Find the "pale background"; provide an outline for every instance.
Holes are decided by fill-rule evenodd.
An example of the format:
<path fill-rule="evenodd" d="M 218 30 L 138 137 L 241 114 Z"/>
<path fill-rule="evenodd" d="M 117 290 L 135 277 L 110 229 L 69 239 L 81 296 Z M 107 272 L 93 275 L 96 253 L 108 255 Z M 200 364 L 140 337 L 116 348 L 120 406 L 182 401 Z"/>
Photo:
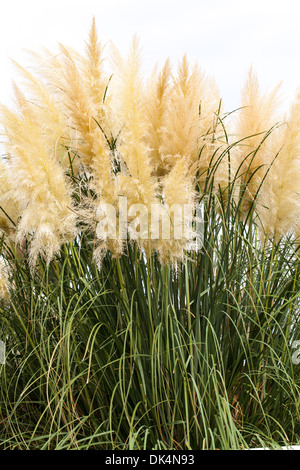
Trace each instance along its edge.
<path fill-rule="evenodd" d="M 240 105 L 240 92 L 248 70 L 251 64 L 257 74 L 263 91 L 269 90 L 279 82 L 283 80 L 283 107 L 287 109 L 300 84 L 300 0 L 113 0 L 0 0 L 0 102 L 9 103 L 11 99 L 11 80 L 16 78 L 16 73 L 10 62 L 11 57 L 26 66 L 28 59 L 24 49 L 38 51 L 44 46 L 55 51 L 58 41 L 82 51 L 94 15 L 101 42 L 106 43 L 111 39 L 124 53 L 128 50 L 134 33 L 137 33 L 143 48 L 145 73 L 149 72 L 157 61 L 161 65 L 168 56 L 174 65 L 186 52 L 191 61 L 196 60 L 205 71 L 215 77 L 227 109 L 232 110 Z"/>

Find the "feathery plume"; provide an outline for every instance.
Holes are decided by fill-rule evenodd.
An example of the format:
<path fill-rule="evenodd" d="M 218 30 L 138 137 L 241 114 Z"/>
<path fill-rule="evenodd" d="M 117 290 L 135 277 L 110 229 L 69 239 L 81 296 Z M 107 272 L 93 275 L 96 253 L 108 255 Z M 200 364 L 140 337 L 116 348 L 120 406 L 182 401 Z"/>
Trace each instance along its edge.
<path fill-rule="evenodd" d="M 0 298 L 3 299 L 8 299 L 9 297 L 9 284 L 8 267 L 3 258 L 1 256 L 0 261 Z"/>
<path fill-rule="evenodd" d="M 275 236 L 276 241 L 286 234 L 294 234 L 299 237 L 300 231 L 300 199 L 299 195 L 300 177 L 300 92 L 298 92 L 295 100 L 291 107 L 287 122 L 279 127 L 272 134 L 272 151 L 274 159 L 259 193 L 258 205 L 257 209 L 261 222 L 264 233 L 269 237 Z"/>
<path fill-rule="evenodd" d="M 216 83 L 196 65 L 191 67 L 185 55 L 179 63 L 176 74 L 172 74 L 169 59 L 159 72 L 155 69 L 150 81 L 145 83 L 141 71 L 141 53 L 136 36 L 127 57 L 123 58 L 117 49 L 113 49 L 114 76 L 107 74 L 104 67 L 103 47 L 99 41 L 94 17 L 86 45 L 85 56 L 60 44 L 57 55 L 45 50 L 43 56 L 34 55 L 38 68 L 36 75 L 15 63 L 23 79 L 22 89 L 14 85 L 16 112 L 2 106 L 2 122 L 6 138 L 7 162 L 0 161 L 0 205 L 3 209 L 0 219 L 2 230 L 13 235 L 16 222 L 16 241 L 26 239 L 30 242 L 31 266 L 35 264 L 38 256 L 42 255 L 49 261 L 59 250 L 62 243 L 76 235 L 78 220 L 84 221 L 95 234 L 94 258 L 99 266 L 108 249 L 115 256 L 121 256 L 128 237 L 120 237 L 119 227 L 112 238 L 102 230 L 105 207 L 111 209 L 117 226 L 121 219 L 119 201 L 121 196 L 126 196 L 128 211 L 126 222 L 127 234 L 131 240 L 136 240 L 133 206 L 141 204 L 146 208 L 149 224 L 155 205 L 166 215 L 170 207 L 196 206 L 196 183 L 203 192 L 213 183 L 213 190 L 221 189 L 223 200 L 229 195 L 228 187 L 234 180 L 236 189 L 246 189 L 245 196 L 252 202 L 262 184 L 258 200 L 257 211 L 268 234 L 280 236 L 288 231 L 299 232 L 298 195 L 300 106 L 297 99 L 291 110 L 287 125 L 268 132 L 278 122 L 279 86 L 266 95 L 261 94 L 256 76 L 250 68 L 242 95 L 242 108 L 235 126 L 235 134 L 241 141 L 238 146 L 225 135 L 222 121 L 223 109 Z M 180 222 L 172 212 L 170 216 L 171 230 L 170 237 L 151 240 L 151 250 L 156 248 L 162 262 L 183 258 L 188 242 L 186 234 L 179 238 L 174 235 Z M 70 157 L 74 158 L 72 167 L 79 182 L 82 175 L 87 176 L 90 192 L 84 197 L 79 190 L 80 201 L 74 202 L 70 177 Z M 144 253 L 148 254 L 150 226 L 137 240 Z M 279 153 L 273 165 L 269 165 L 280 148 Z M 249 207 L 247 200 L 242 209 Z M 235 192 L 231 192 L 232 197 L 238 197 Z"/>
<path fill-rule="evenodd" d="M 153 176 L 153 169 L 150 157 L 150 153 L 149 149 L 145 143 L 146 127 L 146 123 L 144 107 L 144 88 L 140 72 L 140 65 L 141 59 L 137 37 L 135 36 L 129 53 L 126 59 L 122 58 L 119 52 L 114 47 L 114 61 L 117 72 L 115 79 L 115 90 L 114 102 L 115 112 L 121 127 L 121 132 L 119 137 L 117 150 L 126 171 L 117 174 L 119 193 L 127 196 L 129 205 L 136 204 L 143 204 L 150 209 L 151 203 L 155 201 L 156 191 L 156 182 Z"/>
<path fill-rule="evenodd" d="M 249 198 L 249 203 L 253 200 L 272 160 L 273 156 L 272 151 L 270 151 L 270 138 L 265 138 L 267 134 L 278 122 L 279 91 L 281 84 L 277 85 L 269 94 L 261 95 L 257 78 L 252 69 L 250 67 L 242 93 L 242 108 L 239 112 L 236 128 L 235 135 L 239 140 L 244 140 L 240 143 L 239 152 L 235 155 L 239 162 L 241 179 L 247 187 L 245 194 L 245 207 L 249 205 L 246 201 Z"/>
<path fill-rule="evenodd" d="M 176 163 L 170 171 L 163 179 L 163 201 L 162 208 L 167 207 L 166 216 L 170 218 L 170 236 L 166 238 L 161 237 L 155 242 L 155 247 L 159 255 L 160 261 L 164 264 L 169 262 L 173 263 L 178 260 L 183 260 L 187 249 L 188 245 L 192 243 L 192 224 L 194 220 L 194 213 L 196 201 L 196 193 L 193 180 L 190 174 L 187 160 L 182 156 Z M 187 214 L 187 207 L 189 209 Z"/>
<path fill-rule="evenodd" d="M 154 174 L 158 177 L 164 175 L 164 164 L 160 150 L 163 144 L 162 137 L 162 133 L 163 129 L 166 124 L 166 118 L 170 103 L 170 88 L 171 68 L 169 58 L 158 75 L 155 69 L 152 78 L 149 84 L 145 107 L 146 130 L 145 141 L 146 146 L 149 148 L 149 156 L 153 169 Z"/>
<path fill-rule="evenodd" d="M 86 44 L 86 58 L 84 58 L 83 69 L 84 82 L 96 112 L 96 119 L 100 118 L 102 119 L 105 108 L 103 105 L 105 99 L 107 105 L 107 99 L 106 90 L 108 83 L 108 78 L 105 73 L 103 65 L 104 60 L 102 47 L 98 40 L 95 18 L 93 20 L 89 36 L 89 39 Z"/>
<path fill-rule="evenodd" d="M 103 133 L 95 120 L 96 112 L 91 99 L 85 88 L 84 83 L 79 71 L 76 66 L 75 62 L 67 49 L 61 45 L 65 69 L 64 70 L 64 102 L 77 133 L 77 139 L 73 141 L 74 149 L 80 157 L 83 165 L 87 166 L 93 177 L 93 188 L 99 196 L 107 202 L 115 202 L 115 195 L 112 174 L 110 149 Z"/>
<path fill-rule="evenodd" d="M 16 185 L 14 178 L 9 170 L 9 164 L 0 159 L 0 230 L 4 232 L 14 241 L 14 236 L 16 228 L 17 220 L 20 214 L 20 208 L 17 202 L 15 197 Z"/>
<path fill-rule="evenodd" d="M 44 136 L 45 141 L 50 148 L 56 147 L 55 157 L 67 170 L 70 165 L 70 160 L 66 148 L 69 144 L 71 137 L 69 122 L 58 103 L 56 97 L 47 87 L 42 80 L 36 77 L 21 65 L 13 61 L 14 64 L 23 79 L 24 87 L 29 94 L 26 98 L 19 88 L 14 85 L 15 93 L 19 107 L 22 107 L 21 100 L 28 111 L 30 110 L 32 117 L 34 116 L 39 125 Z"/>
<path fill-rule="evenodd" d="M 10 169 L 14 176 L 15 187 L 14 198 L 22 209 L 20 220 L 17 227 L 16 242 L 21 243 L 26 237 L 30 242 L 30 260 L 32 268 L 36 263 L 37 257 L 41 255 L 49 262 L 59 250 L 62 243 L 75 236 L 76 230 L 76 216 L 72 208 L 71 190 L 66 180 L 63 169 L 53 155 L 54 151 L 48 148 L 38 125 L 32 118 L 30 111 L 24 106 L 22 96 L 18 95 L 20 113 L 13 112 L 3 105 L 1 109 L 6 138 L 5 146 L 10 157 Z"/>
<path fill-rule="evenodd" d="M 178 67 L 177 77 L 173 78 L 173 85 L 171 91 L 170 107 L 166 117 L 166 121 L 162 131 L 161 159 L 164 161 L 165 171 L 168 172 L 176 162 L 177 156 L 183 156 L 188 160 L 190 164 L 197 163 L 200 149 L 205 142 L 211 138 L 213 130 L 214 114 L 218 109 L 219 105 L 219 98 L 216 85 L 213 80 L 206 77 L 204 73 L 196 65 L 190 72 L 190 67 L 186 56 L 184 56 Z"/>

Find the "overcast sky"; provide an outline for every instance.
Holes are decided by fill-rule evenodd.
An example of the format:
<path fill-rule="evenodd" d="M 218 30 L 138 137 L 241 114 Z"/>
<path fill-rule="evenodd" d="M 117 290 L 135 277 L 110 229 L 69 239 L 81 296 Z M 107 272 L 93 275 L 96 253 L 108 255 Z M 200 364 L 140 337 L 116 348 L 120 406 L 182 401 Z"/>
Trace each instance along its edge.
<path fill-rule="evenodd" d="M 24 65 L 28 64 L 25 49 L 39 51 L 43 46 L 55 50 L 58 42 L 83 50 L 93 16 L 95 16 L 100 39 L 104 44 L 111 39 L 119 49 L 126 52 L 131 42 L 133 34 L 137 33 L 143 48 L 145 70 L 149 71 L 157 61 L 161 65 L 168 56 L 174 65 L 186 52 L 191 61 L 197 61 L 204 70 L 215 77 L 225 104 L 226 108 L 232 110 L 240 105 L 240 91 L 251 64 L 258 76 L 262 90 L 267 90 L 276 85 L 279 81 L 283 81 L 284 101 L 286 108 L 300 85 L 300 0 L 294 0 L 103 0 L 0 0 L 1 9 L 0 20 L 0 102 L 9 102 L 11 95 L 11 80 L 17 78 L 8 58 L 13 58 Z"/>

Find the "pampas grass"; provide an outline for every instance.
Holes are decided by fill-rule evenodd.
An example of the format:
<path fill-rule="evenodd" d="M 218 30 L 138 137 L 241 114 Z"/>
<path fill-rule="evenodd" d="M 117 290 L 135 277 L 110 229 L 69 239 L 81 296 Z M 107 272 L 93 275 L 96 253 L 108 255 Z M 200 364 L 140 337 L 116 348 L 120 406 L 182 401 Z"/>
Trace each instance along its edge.
<path fill-rule="evenodd" d="M 293 234 L 298 238 L 300 225 L 299 214 L 299 193 L 300 169 L 299 165 L 300 137 L 299 129 L 300 121 L 300 107 L 299 102 L 300 96 L 298 92 L 284 123 L 273 133 L 271 142 L 274 159 L 266 177 L 265 182 L 262 186 L 258 208 L 264 230 L 269 237 L 274 237 L 278 240 L 287 234 Z"/>
<path fill-rule="evenodd" d="M 34 67 L 30 71 L 15 63 L 21 82 L 13 85 L 15 99 L 11 107 L 1 106 L 0 124 L 6 154 L 0 161 L 0 318 L 0 336 L 6 342 L 7 362 L 0 366 L 0 449 L 192 450 L 197 449 L 246 449 L 256 446 L 274 448 L 300 442 L 299 411 L 300 370 L 294 359 L 294 346 L 299 340 L 300 259 L 299 254 L 299 139 L 300 121 L 298 93 L 286 117 L 278 112 L 279 88 L 262 95 L 254 72 L 250 69 L 242 94 L 241 109 L 227 113 L 215 82 L 185 56 L 176 64 L 166 63 L 146 78 L 142 70 L 142 52 L 135 36 L 125 57 L 113 46 L 108 50 L 99 42 L 94 19 L 82 55 L 60 43 L 56 52 L 31 53 Z M 156 213 L 164 216 L 153 229 L 152 220 Z M 182 217 L 185 207 L 189 208 L 188 217 Z M 199 206 L 202 214 L 199 226 Z"/>
<path fill-rule="evenodd" d="M 204 193 L 209 176 L 214 188 L 226 201 L 229 185 L 234 182 L 235 194 L 244 193 L 241 209 L 245 216 L 258 195 L 263 181 L 267 177 L 261 197 L 259 214 L 262 231 L 272 236 L 275 232 L 282 236 L 290 232 L 298 233 L 297 210 L 297 168 L 298 130 L 297 104 L 292 108 L 285 131 L 282 127 L 273 132 L 269 130 L 280 121 L 278 113 L 279 87 L 262 96 L 255 73 L 250 69 L 242 94 L 242 107 L 228 119 L 215 82 L 196 65 L 190 66 L 186 55 L 180 61 L 174 74 L 169 59 L 159 72 L 156 68 L 149 80 L 145 80 L 141 70 L 142 56 L 136 36 L 127 57 L 122 57 L 116 47 L 112 46 L 111 61 L 107 61 L 93 21 L 83 56 L 60 44 L 58 54 L 45 51 L 47 62 L 34 54 L 37 75 L 15 64 L 23 80 L 24 91 L 14 84 L 16 112 L 2 106 L 2 123 L 9 163 L 9 174 L 13 175 L 14 182 L 9 183 L 7 174 L 2 187 L 17 184 L 18 188 L 11 199 L 3 198 L 3 208 L 10 200 L 12 217 L 16 218 L 16 210 L 20 211 L 16 228 L 16 239 L 19 243 L 26 239 L 32 244 L 32 266 L 36 263 L 37 257 L 43 254 L 49 262 L 55 256 L 64 242 L 76 236 L 78 226 L 94 232 L 95 246 L 94 256 L 100 267 L 102 258 L 109 249 L 114 256 L 121 256 L 124 251 L 124 241 L 102 237 L 97 226 L 103 218 L 103 203 L 114 207 L 118 218 L 118 202 L 120 196 L 127 197 L 128 205 L 141 204 L 147 208 L 150 220 L 152 204 L 170 205 L 165 201 L 172 186 L 182 188 L 176 199 L 198 202 L 194 193 L 197 187 Z M 166 243 L 152 241 L 151 250 L 157 250 L 161 259 L 176 258 L 178 242 L 173 239 Z M 75 180 L 68 179 L 67 174 L 80 179 L 84 173 L 88 177 L 89 194 L 74 201 Z M 276 170 L 284 160 L 284 168 L 293 173 L 293 185 L 287 183 L 289 176 L 284 176 L 278 191 Z M 149 242 L 140 240 L 140 246 L 149 249 Z M 274 159 L 279 148 L 284 147 L 278 159 Z M 3 215 L 3 227 L 11 224 Z M 231 130 L 228 136 L 224 127 L 224 121 Z M 285 215 L 282 206 L 291 206 Z M 291 161 L 295 162 L 295 170 L 291 166 Z"/>
<path fill-rule="evenodd" d="M 95 22 L 93 22 L 86 46 L 86 55 L 83 56 L 60 44 L 58 55 L 45 50 L 46 60 L 32 53 L 36 65 L 36 75 L 15 64 L 23 79 L 24 92 L 15 85 L 17 113 L 3 107 L 2 122 L 6 139 L 6 152 L 11 155 L 10 165 L 20 184 L 15 197 L 15 204 L 23 204 L 16 230 L 18 243 L 29 238 L 32 247 L 31 258 L 34 267 L 38 256 L 43 254 L 49 262 L 58 252 L 63 241 L 76 236 L 78 226 L 94 231 L 95 243 L 94 258 L 100 267 L 102 259 L 108 249 L 115 256 L 120 256 L 124 250 L 124 241 L 102 237 L 97 226 L 101 221 L 103 204 L 109 204 L 115 208 L 118 217 L 118 201 L 120 196 L 126 196 L 129 206 L 142 203 L 148 211 L 151 219 L 151 205 L 161 205 L 165 211 L 170 188 L 179 184 L 186 196 L 178 195 L 177 200 L 196 201 L 195 194 L 196 174 L 200 167 L 206 171 L 209 165 L 208 156 L 217 139 L 215 110 L 220 112 L 218 91 L 214 81 L 206 76 L 197 65 L 191 67 L 185 55 L 178 65 L 177 73 L 173 74 L 168 60 L 159 74 L 154 72 L 151 80 L 145 82 L 141 69 L 141 53 L 135 37 L 127 57 L 122 57 L 115 46 L 112 50 L 112 73 L 106 71 L 103 49 L 98 39 Z M 77 178 L 84 174 L 88 177 L 89 195 L 75 201 L 72 195 L 74 181 L 66 179 L 67 172 Z M 153 242 L 151 250 L 158 250 L 161 259 L 175 258 L 178 242 L 173 239 L 166 243 Z M 42 194 L 38 197 L 49 205 L 48 217 L 52 214 L 50 223 L 40 204 L 39 215 L 36 206 L 31 213 L 29 208 L 36 193 Z M 50 192 L 62 209 L 56 213 L 49 207 L 50 194 L 45 196 L 44 171 L 52 188 Z M 198 153 L 207 144 L 206 160 L 199 161 Z M 139 242 L 145 251 L 149 249 L 149 242 Z M 179 182 L 178 168 L 184 168 Z M 19 191 L 26 186 L 28 195 Z M 181 243 L 180 258 L 185 243 Z M 57 222 L 60 228 L 53 228 Z M 34 154 L 35 164 L 30 152 Z M 25 145 L 20 148 L 21 140 Z"/>

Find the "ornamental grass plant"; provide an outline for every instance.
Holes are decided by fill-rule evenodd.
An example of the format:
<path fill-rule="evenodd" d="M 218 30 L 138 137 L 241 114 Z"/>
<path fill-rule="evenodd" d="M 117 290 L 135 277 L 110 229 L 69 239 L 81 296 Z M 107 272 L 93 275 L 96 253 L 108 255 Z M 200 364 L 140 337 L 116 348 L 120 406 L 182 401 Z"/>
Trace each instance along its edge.
<path fill-rule="evenodd" d="M 214 81 L 184 56 L 175 70 L 168 60 L 147 79 L 142 76 L 140 47 L 136 37 L 125 59 L 114 46 L 106 57 L 93 21 L 84 56 L 61 44 L 56 52 L 32 53 L 32 70 L 15 64 L 22 79 L 21 87 L 14 84 L 14 106 L 1 106 L 1 123 L 5 155 L 0 162 L 1 253 L 0 276 L 0 337 L 6 345 L 6 362 L 0 366 L 0 448 L 7 450 L 150 450 L 246 449 L 256 447 L 278 448 L 300 442 L 300 394 L 299 325 L 300 261 L 299 257 L 300 115 L 298 95 L 286 117 L 279 114 L 280 87 L 263 96 L 254 73 L 250 70 L 243 90 L 241 109 L 226 113 Z M 157 230 L 150 224 L 159 210 Z M 126 201 L 126 218 L 120 208 Z M 187 206 L 188 216 L 180 217 Z"/>

